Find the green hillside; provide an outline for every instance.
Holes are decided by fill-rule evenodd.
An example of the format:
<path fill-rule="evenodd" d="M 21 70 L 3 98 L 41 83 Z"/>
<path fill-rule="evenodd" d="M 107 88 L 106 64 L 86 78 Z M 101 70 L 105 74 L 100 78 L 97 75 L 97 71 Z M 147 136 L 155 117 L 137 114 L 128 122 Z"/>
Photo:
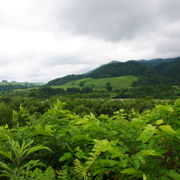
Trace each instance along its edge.
<path fill-rule="evenodd" d="M 122 76 L 120 77 L 105 78 L 97 79 L 89 78 L 85 78 L 78 80 L 71 81 L 62 85 L 58 86 L 52 86 L 55 88 L 66 88 L 64 89 L 71 88 L 85 88 L 89 87 L 97 90 L 101 90 L 106 89 L 106 83 L 110 83 L 113 89 L 120 89 L 129 88 L 133 82 L 137 81 L 138 79 L 137 77 L 133 76 Z"/>

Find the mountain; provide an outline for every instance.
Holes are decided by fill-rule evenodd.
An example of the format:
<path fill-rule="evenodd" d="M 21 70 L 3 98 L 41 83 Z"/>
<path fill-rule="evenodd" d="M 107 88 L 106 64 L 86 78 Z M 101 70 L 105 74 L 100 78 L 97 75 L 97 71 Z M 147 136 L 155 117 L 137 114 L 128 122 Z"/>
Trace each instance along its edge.
<path fill-rule="evenodd" d="M 136 61 L 147 66 L 154 67 L 160 64 L 173 62 L 179 60 L 180 60 L 180 57 L 176 57 L 174 58 L 167 58 L 165 59 L 159 58 L 148 60 L 138 60 Z"/>
<path fill-rule="evenodd" d="M 180 82 L 180 58 L 177 59 L 172 61 L 168 61 L 163 63 L 160 63 L 154 68 L 157 73 L 158 71 L 158 73 L 163 75 L 165 77 L 167 76 L 168 77 L 179 82 Z"/>
<path fill-rule="evenodd" d="M 87 77 L 98 78 L 111 77 L 115 77 L 127 75 L 142 76 L 148 76 L 149 74 L 153 74 L 156 72 L 153 69 L 149 68 L 149 67 L 137 62 L 133 61 L 128 61 L 126 62 L 108 63 L 108 64 L 101 66 L 98 68 L 94 70 L 87 74 L 86 75 Z"/>
<path fill-rule="evenodd" d="M 47 83 L 47 86 L 53 86 L 62 85 L 71 81 L 78 80 L 85 78 L 96 78 L 94 79 L 102 78 L 106 78 L 124 76 L 130 75 L 140 77 L 138 82 L 142 85 L 144 84 L 142 83 L 149 84 L 154 84 L 158 85 L 159 84 L 172 83 L 172 85 L 180 84 L 180 57 L 175 57 L 177 58 L 173 58 L 161 59 L 161 58 L 149 60 L 132 60 L 125 62 L 115 61 L 111 61 L 110 63 L 102 65 L 99 67 L 95 69 L 88 72 L 88 73 L 76 75 L 74 74 L 55 79 Z"/>

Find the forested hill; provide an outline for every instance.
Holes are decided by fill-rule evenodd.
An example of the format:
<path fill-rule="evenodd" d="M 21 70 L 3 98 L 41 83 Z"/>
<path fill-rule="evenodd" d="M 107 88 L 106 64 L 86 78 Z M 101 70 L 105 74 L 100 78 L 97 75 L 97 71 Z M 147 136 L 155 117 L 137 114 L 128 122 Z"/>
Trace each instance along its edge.
<path fill-rule="evenodd" d="M 129 61 L 124 63 L 122 62 L 116 62 L 107 64 L 100 67 L 94 70 L 87 74 L 85 75 L 88 77 L 97 78 L 114 77 L 127 75 L 144 76 L 148 76 L 150 74 L 155 74 L 155 71 L 147 66 L 143 65 L 140 63 L 133 61 Z"/>
<path fill-rule="evenodd" d="M 48 86 L 59 85 L 75 80 L 81 79 L 89 77 L 94 78 L 119 77 L 118 76 L 132 75 L 145 78 L 146 79 L 146 83 L 150 82 L 151 85 L 153 81 L 164 83 L 171 83 L 175 85 L 180 83 L 180 57 L 175 57 L 177 58 L 160 59 L 144 60 L 132 60 L 125 62 L 113 61 L 107 64 L 101 66 L 87 73 L 79 75 L 70 75 L 60 78 L 55 79 L 47 83 Z"/>

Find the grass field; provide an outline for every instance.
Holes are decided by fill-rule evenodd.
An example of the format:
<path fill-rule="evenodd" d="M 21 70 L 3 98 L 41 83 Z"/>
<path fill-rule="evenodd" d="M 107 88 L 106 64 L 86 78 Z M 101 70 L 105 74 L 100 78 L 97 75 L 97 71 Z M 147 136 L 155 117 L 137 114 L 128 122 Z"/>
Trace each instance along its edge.
<path fill-rule="evenodd" d="M 90 87 L 97 90 L 101 90 L 106 89 L 106 83 L 109 82 L 110 82 L 113 89 L 120 89 L 129 88 L 132 84 L 133 82 L 138 80 L 138 77 L 132 76 L 121 76 L 121 77 L 103 78 L 99 79 L 87 78 L 82 79 L 69 82 L 59 86 L 51 86 L 54 88 L 63 88 L 65 89 L 74 87 L 75 88 L 83 88 Z"/>

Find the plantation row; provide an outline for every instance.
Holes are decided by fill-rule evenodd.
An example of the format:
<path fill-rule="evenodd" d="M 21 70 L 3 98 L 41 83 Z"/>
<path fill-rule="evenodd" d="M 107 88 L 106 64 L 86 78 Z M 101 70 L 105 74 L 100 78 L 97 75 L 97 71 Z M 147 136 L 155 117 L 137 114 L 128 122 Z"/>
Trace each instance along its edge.
<path fill-rule="evenodd" d="M 125 110 L 121 109 L 112 115 L 103 114 L 96 116 L 91 113 L 88 115 L 78 115 L 63 108 L 67 106 L 66 104 L 58 101 L 56 104 L 41 115 L 37 116 L 32 115 L 25 109 L 21 106 L 19 111 L 14 111 L 12 115 L 13 125 L 10 129 L 7 124 L 0 127 L 0 171 L 1 179 L 24 180 L 53 180 L 57 179 L 64 180 L 102 180 L 100 179 L 125 180 L 153 180 L 157 179 L 164 180 L 176 180 L 180 179 L 180 148 L 179 144 L 180 140 L 180 100 L 176 100 L 173 105 L 158 105 L 154 108 L 141 113 L 133 109 L 128 111 L 128 115 Z"/>

